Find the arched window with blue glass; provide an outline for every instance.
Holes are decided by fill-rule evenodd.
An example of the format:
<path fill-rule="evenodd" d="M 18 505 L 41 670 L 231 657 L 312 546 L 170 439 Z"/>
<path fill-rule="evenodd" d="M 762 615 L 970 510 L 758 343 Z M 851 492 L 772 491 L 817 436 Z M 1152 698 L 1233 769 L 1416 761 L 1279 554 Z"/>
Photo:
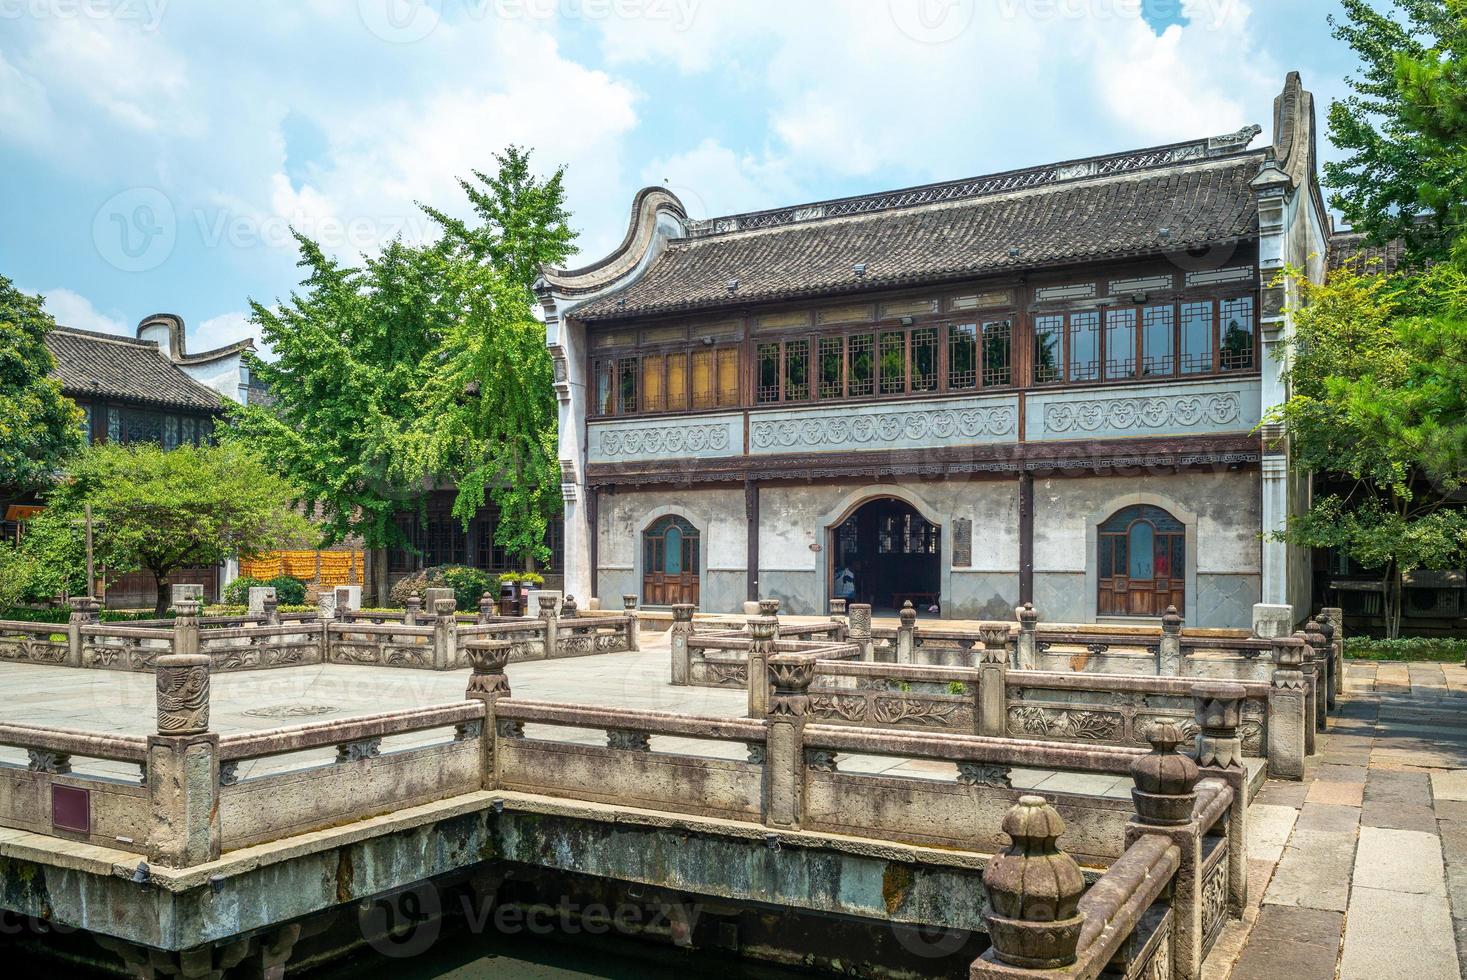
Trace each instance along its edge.
<path fill-rule="evenodd" d="M 1121 616 L 1160 616 L 1170 605 L 1185 610 L 1186 533 L 1184 525 L 1164 509 L 1150 505 L 1132 505 L 1119 510 L 1098 527 L 1098 614 Z"/>
<path fill-rule="evenodd" d="M 696 527 L 680 516 L 666 515 L 655 520 L 645 531 L 643 537 L 643 603 L 651 605 L 667 605 L 699 602 L 700 534 Z"/>

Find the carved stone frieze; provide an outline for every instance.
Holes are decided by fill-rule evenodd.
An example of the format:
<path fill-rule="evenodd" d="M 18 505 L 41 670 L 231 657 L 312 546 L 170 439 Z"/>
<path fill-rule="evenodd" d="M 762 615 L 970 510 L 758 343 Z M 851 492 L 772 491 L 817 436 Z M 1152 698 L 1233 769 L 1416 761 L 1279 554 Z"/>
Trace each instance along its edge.
<path fill-rule="evenodd" d="M 1211 866 L 1206 869 L 1202 887 L 1201 906 L 1201 920 L 1203 941 L 1202 956 L 1206 956 L 1228 918 L 1229 878 L 1228 841 L 1224 838 L 1211 856 Z"/>
<path fill-rule="evenodd" d="M 1115 430 L 1156 429 L 1171 427 L 1189 428 L 1204 424 L 1225 425 L 1239 421 L 1241 415 L 1239 394 L 1232 392 L 1212 394 L 1161 395 L 1146 397 L 1107 398 L 1073 402 L 1061 402 L 1046 404 L 1043 416 L 1045 431 L 1052 433 L 1092 432 L 1103 428 Z"/>
<path fill-rule="evenodd" d="M 1009 767 L 999 765 L 974 762 L 958 762 L 957 766 L 958 772 L 958 781 L 966 785 L 994 788 L 1011 788 L 1010 771 Z"/>
<path fill-rule="evenodd" d="M 826 694 L 819 693 L 810 695 L 810 711 L 816 718 L 827 719 L 837 719 L 851 723 L 862 722 L 865 718 L 867 701 L 865 697 L 859 694 Z"/>
<path fill-rule="evenodd" d="M 830 445 L 868 444 L 879 445 L 899 442 L 977 438 L 983 436 L 1008 436 L 1016 432 L 1017 412 L 1010 404 L 956 409 L 946 408 L 853 415 L 848 413 L 807 418 L 766 419 L 753 422 L 750 428 L 750 444 L 756 449 L 803 447 Z"/>
<path fill-rule="evenodd" d="M 824 749 L 809 749 L 806 753 L 807 768 L 813 771 L 833 773 L 838 771 L 837 754 L 834 750 Z"/>
<path fill-rule="evenodd" d="M 1123 716 L 1116 712 L 1050 708 L 1029 704 L 1015 704 L 1008 708 L 1008 729 L 1011 734 L 1067 739 L 1110 742 L 1118 740 L 1124 726 Z"/>
<path fill-rule="evenodd" d="M 727 450 L 730 445 L 730 432 L 728 423 L 717 423 L 668 425 L 598 430 L 598 446 L 600 454 L 606 457 L 696 453 Z"/>
<path fill-rule="evenodd" d="M 156 722 L 159 735 L 188 735 L 206 732 L 209 726 L 209 703 L 210 687 L 209 658 L 203 655 L 179 654 L 158 657 L 155 669 L 156 691 Z"/>
<path fill-rule="evenodd" d="M 960 705 L 955 701 L 940 701 L 915 697 L 879 696 L 872 699 L 871 714 L 878 723 L 888 725 L 903 723 L 934 727 L 950 727 L 954 721 L 953 716 Z"/>

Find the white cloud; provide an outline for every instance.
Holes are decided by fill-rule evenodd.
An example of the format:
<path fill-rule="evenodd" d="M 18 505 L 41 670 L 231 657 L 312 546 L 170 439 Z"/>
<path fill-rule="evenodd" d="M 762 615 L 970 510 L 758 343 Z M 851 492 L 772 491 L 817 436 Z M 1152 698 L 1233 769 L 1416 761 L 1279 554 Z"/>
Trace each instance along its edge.
<path fill-rule="evenodd" d="M 0 134 L 10 134 L 12 138 L 20 142 L 43 144 L 48 141 L 53 123 L 52 111 L 43 85 L 36 79 L 26 74 L 6 60 L 0 51 Z"/>
<path fill-rule="evenodd" d="M 652 160 L 642 171 L 642 185 L 664 185 L 679 197 L 691 217 L 698 218 L 766 207 L 773 203 L 788 200 L 797 193 L 796 186 L 781 163 L 768 161 L 749 154 L 739 155 L 713 138 L 707 138 L 689 151 Z"/>
<path fill-rule="evenodd" d="M 69 289 L 57 288 L 41 292 L 45 301 L 45 307 L 58 325 L 99 332 L 133 337 L 133 329 L 120 319 L 98 311 L 89 299 Z"/>
<path fill-rule="evenodd" d="M 260 347 L 261 343 L 255 336 L 255 327 L 247 321 L 247 313 L 240 311 L 232 311 L 204 320 L 196 326 L 187 324 L 187 348 L 190 352 L 197 353 L 219 348 L 244 339 L 255 339 L 256 346 Z"/>

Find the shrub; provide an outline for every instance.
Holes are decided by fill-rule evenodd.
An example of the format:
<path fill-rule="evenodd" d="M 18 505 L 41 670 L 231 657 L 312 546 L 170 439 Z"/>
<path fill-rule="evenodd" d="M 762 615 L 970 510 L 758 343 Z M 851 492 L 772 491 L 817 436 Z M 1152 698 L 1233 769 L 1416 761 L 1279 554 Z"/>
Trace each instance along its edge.
<path fill-rule="evenodd" d="M 1467 639 L 1452 637 L 1439 637 L 1417 636 L 1392 639 L 1376 639 L 1364 636 L 1348 636 L 1345 642 L 1345 655 L 1350 658 L 1369 660 L 1400 661 L 1461 662 L 1467 659 Z"/>
<path fill-rule="evenodd" d="M 461 611 L 472 611 L 477 609 L 480 598 L 486 592 L 490 592 L 493 584 L 488 574 L 480 569 L 461 566 L 451 566 L 444 569 L 443 578 L 446 586 L 454 589 L 457 609 Z"/>
<path fill-rule="evenodd" d="M 496 585 L 501 587 L 508 582 L 527 582 L 534 586 L 543 586 L 544 580 L 542 575 L 532 572 L 504 572 L 497 577 Z"/>
<path fill-rule="evenodd" d="M 486 572 L 475 568 L 453 565 L 441 565 L 427 568 L 409 575 L 392 586 L 388 597 L 395 607 L 403 608 L 408 597 L 414 594 L 422 596 L 427 588 L 452 588 L 455 593 L 456 608 L 461 611 L 472 611 L 477 609 L 479 600 L 483 592 L 495 592 L 495 583 Z"/>
<path fill-rule="evenodd" d="M 247 606 L 250 589 L 256 587 L 274 587 L 276 591 L 276 599 L 279 606 L 304 604 L 306 596 L 306 585 L 299 579 L 284 575 L 268 580 L 263 580 L 250 577 L 241 577 L 234 580 L 225 588 L 221 597 L 222 604 L 227 605 Z"/>

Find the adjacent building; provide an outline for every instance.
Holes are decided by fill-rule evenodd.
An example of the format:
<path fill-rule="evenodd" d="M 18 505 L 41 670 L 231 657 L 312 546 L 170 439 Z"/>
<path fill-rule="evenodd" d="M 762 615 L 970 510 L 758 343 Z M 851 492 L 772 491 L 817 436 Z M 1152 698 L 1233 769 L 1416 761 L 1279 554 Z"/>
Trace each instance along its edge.
<path fill-rule="evenodd" d="M 191 353 L 186 348 L 184 319 L 174 314 L 162 313 L 143 318 L 134 338 L 58 326 L 45 337 L 63 393 L 83 408 L 88 442 L 155 443 L 168 448 L 211 441 L 216 420 L 222 416 L 228 400 L 247 402 L 251 380 L 243 356 L 254 347 L 249 339 L 207 352 Z M 23 533 L 24 522 L 42 508 L 39 498 L 34 494 L 15 494 L 0 501 L 0 539 L 15 540 Z M 150 574 L 138 573 L 121 577 L 109 587 L 110 604 L 152 606 L 154 585 Z M 184 569 L 189 581 L 202 582 L 209 597 L 217 597 L 224 569 Z"/>
<path fill-rule="evenodd" d="M 1255 147 L 1262 128 L 900 190 L 695 221 L 664 187 L 638 193 L 625 241 L 608 257 L 581 269 L 546 269 L 539 285 L 560 408 L 565 589 L 611 600 L 630 592 L 652 605 L 686 601 L 724 612 L 755 596 L 777 596 L 791 612 L 816 612 L 841 593 L 891 609 L 906 601 L 949 617 L 1009 617 L 1016 602 L 1033 600 L 1047 620 L 1082 622 L 1157 616 L 1173 604 L 1196 626 L 1246 626 L 1256 601 L 1308 604 L 1309 556 L 1267 537 L 1307 503 L 1308 483 L 1290 476 L 1286 445 L 1260 420 L 1286 397 L 1278 354 L 1290 332 L 1287 289 L 1275 277 L 1287 263 L 1323 277 L 1329 225 L 1316 174 L 1314 100 L 1292 73 L 1274 103 L 1271 141 Z"/>

